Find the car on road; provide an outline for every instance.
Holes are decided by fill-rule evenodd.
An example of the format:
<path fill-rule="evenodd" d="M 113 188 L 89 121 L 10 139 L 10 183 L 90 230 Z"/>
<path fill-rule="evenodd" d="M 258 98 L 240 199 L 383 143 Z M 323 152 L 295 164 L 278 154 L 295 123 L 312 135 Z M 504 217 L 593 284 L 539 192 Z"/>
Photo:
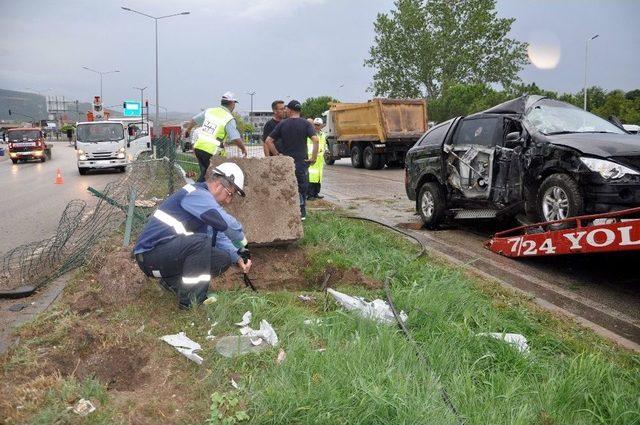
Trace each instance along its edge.
<path fill-rule="evenodd" d="M 14 165 L 20 161 L 35 160 L 43 162 L 52 157 L 52 144 L 45 141 L 44 132 L 39 128 L 16 128 L 7 130 L 8 149 L 9 155 Z"/>
<path fill-rule="evenodd" d="M 530 221 L 552 221 L 588 213 L 600 213 L 640 206 L 640 139 L 607 121 L 572 105 L 540 96 L 529 95 L 514 99 L 473 115 L 451 119 L 430 129 L 406 154 L 405 185 L 407 196 L 416 202 L 416 208 L 426 226 L 433 229 L 446 218 L 463 219 L 493 218 L 524 213 Z"/>

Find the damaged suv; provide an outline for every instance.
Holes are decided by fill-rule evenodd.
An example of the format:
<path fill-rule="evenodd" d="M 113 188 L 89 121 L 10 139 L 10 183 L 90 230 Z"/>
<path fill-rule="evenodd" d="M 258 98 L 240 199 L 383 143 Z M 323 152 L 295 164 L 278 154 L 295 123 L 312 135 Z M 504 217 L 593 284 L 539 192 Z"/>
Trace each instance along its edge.
<path fill-rule="evenodd" d="M 474 115 L 455 118 L 433 127 L 411 148 L 406 157 L 405 185 L 408 198 L 416 201 L 416 209 L 427 227 L 434 228 L 445 218 L 464 219 L 491 218 L 516 215 L 524 212 L 529 220 L 552 221 L 588 213 L 599 213 L 640 206 L 640 139 L 609 122 L 569 104 L 540 96 L 530 95 L 511 100 Z"/>

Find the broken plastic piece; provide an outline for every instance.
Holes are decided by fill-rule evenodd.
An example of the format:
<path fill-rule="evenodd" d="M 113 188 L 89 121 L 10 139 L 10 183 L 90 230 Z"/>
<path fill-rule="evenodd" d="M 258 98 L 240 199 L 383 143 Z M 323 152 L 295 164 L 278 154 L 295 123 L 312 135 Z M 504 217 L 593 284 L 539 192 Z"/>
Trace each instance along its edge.
<path fill-rule="evenodd" d="M 232 378 L 231 377 L 230 383 L 233 388 L 238 389 L 239 389 L 239 387 L 236 381 Z"/>
<path fill-rule="evenodd" d="M 350 311 L 355 311 L 362 317 L 375 320 L 380 323 L 389 324 L 393 324 L 397 322 L 390 307 L 386 302 L 380 299 L 376 299 L 370 302 L 365 301 L 362 297 L 353 297 L 328 288 L 327 290 L 341 306 Z M 399 315 L 402 322 L 406 322 L 407 316 L 405 312 L 401 311 Z"/>
<path fill-rule="evenodd" d="M 240 333 L 244 336 L 249 337 L 253 345 L 260 345 L 263 340 L 272 346 L 276 346 L 278 343 L 278 338 L 276 333 L 272 326 L 265 320 L 261 320 L 259 330 L 255 330 L 247 326 L 240 329 Z"/>
<path fill-rule="evenodd" d="M 201 345 L 187 337 L 183 331 L 179 333 L 174 335 L 166 335 L 161 337 L 160 339 L 166 342 L 186 357 L 200 365 L 201 365 L 204 359 L 194 352 L 201 350 Z"/>
<path fill-rule="evenodd" d="M 83 398 L 81 398 L 74 406 L 72 410 L 72 411 L 80 416 L 84 417 L 96 410 L 95 406 L 90 401 Z"/>
<path fill-rule="evenodd" d="M 285 351 L 281 349 L 276 359 L 276 362 L 279 366 L 286 358 L 286 353 Z"/>
<path fill-rule="evenodd" d="M 255 346 L 252 344 L 248 336 L 226 336 L 219 339 L 215 347 L 216 351 L 221 355 L 228 358 L 232 358 L 241 355 L 261 351 L 268 347 L 267 343 Z"/>
<path fill-rule="evenodd" d="M 311 302 L 316 300 L 316 298 L 312 296 L 301 294 L 296 298 L 302 302 Z"/>
<path fill-rule="evenodd" d="M 526 339 L 523 335 L 519 334 L 509 333 L 479 333 L 475 336 L 488 336 L 496 339 L 501 340 L 506 342 L 518 350 L 519 352 L 524 354 L 529 353 L 529 347 Z"/>
<path fill-rule="evenodd" d="M 306 325 L 318 325 L 322 324 L 322 319 L 318 318 L 314 319 L 307 319 L 302 322 Z"/>
<path fill-rule="evenodd" d="M 248 311 L 244 313 L 244 314 L 241 322 L 235 323 L 236 325 L 241 327 L 245 327 L 249 325 L 252 319 L 252 313 L 249 311 Z"/>

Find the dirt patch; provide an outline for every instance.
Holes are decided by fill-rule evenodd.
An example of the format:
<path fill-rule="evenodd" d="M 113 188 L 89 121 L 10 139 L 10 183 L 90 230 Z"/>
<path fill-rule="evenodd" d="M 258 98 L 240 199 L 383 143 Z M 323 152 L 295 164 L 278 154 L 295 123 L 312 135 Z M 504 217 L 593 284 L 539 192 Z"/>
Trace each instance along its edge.
<path fill-rule="evenodd" d="M 148 362 L 149 356 L 145 352 L 144 347 L 127 346 L 123 347 L 117 346 L 114 346 L 101 350 L 88 357 L 85 361 L 80 364 L 76 375 L 81 378 L 94 376 L 101 382 L 106 384 L 109 390 L 131 391 L 142 385 L 149 379 L 149 375 L 142 370 Z"/>
<path fill-rule="evenodd" d="M 108 254 L 102 266 L 98 272 L 96 278 L 98 286 L 102 289 L 103 300 L 109 303 L 121 304 L 137 300 L 146 282 L 146 277 L 141 271 L 136 262 L 131 255 L 131 250 L 127 247 L 123 247 L 118 250 Z"/>
<path fill-rule="evenodd" d="M 399 223 L 398 222 L 397 227 L 405 229 L 414 230 L 420 230 L 424 228 L 424 226 L 422 222 L 409 222 L 407 223 Z"/>
<path fill-rule="evenodd" d="M 382 287 L 382 282 L 365 276 L 359 269 L 353 267 L 349 269 L 340 269 L 333 267 L 328 267 L 325 271 L 325 273 L 318 276 L 317 281 L 318 285 L 322 286 L 328 274 L 329 278 L 327 282 L 327 286 L 330 287 L 340 284 L 341 285 L 360 286 L 369 289 L 378 289 Z"/>
<path fill-rule="evenodd" d="M 256 288 L 269 291 L 309 289 L 313 288 L 313 282 L 308 282 L 303 273 L 309 262 L 303 249 L 295 247 L 260 247 L 251 250 L 253 262 L 253 266 L 249 275 Z M 244 286 L 242 273 L 236 267 L 232 267 L 222 276 L 214 280 L 214 289 L 233 289 Z"/>

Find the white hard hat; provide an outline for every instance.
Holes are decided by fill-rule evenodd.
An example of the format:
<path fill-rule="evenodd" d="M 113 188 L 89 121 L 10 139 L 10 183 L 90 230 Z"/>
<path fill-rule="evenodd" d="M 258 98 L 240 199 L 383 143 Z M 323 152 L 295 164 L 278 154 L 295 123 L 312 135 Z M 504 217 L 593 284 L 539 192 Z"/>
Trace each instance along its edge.
<path fill-rule="evenodd" d="M 325 123 L 323 121 L 322 118 L 318 117 L 317 117 L 313 120 L 314 125 L 315 124 L 321 125 Z"/>
<path fill-rule="evenodd" d="M 223 94 L 221 99 L 223 100 L 237 102 L 235 103 L 239 103 L 235 96 L 236 95 L 232 92 L 228 91 Z"/>
<path fill-rule="evenodd" d="M 231 162 L 226 162 L 221 164 L 214 168 L 213 173 L 221 176 L 226 180 L 233 185 L 237 192 L 243 197 L 245 196 L 245 192 L 243 191 L 244 183 L 244 174 L 240 167 L 236 164 Z"/>

